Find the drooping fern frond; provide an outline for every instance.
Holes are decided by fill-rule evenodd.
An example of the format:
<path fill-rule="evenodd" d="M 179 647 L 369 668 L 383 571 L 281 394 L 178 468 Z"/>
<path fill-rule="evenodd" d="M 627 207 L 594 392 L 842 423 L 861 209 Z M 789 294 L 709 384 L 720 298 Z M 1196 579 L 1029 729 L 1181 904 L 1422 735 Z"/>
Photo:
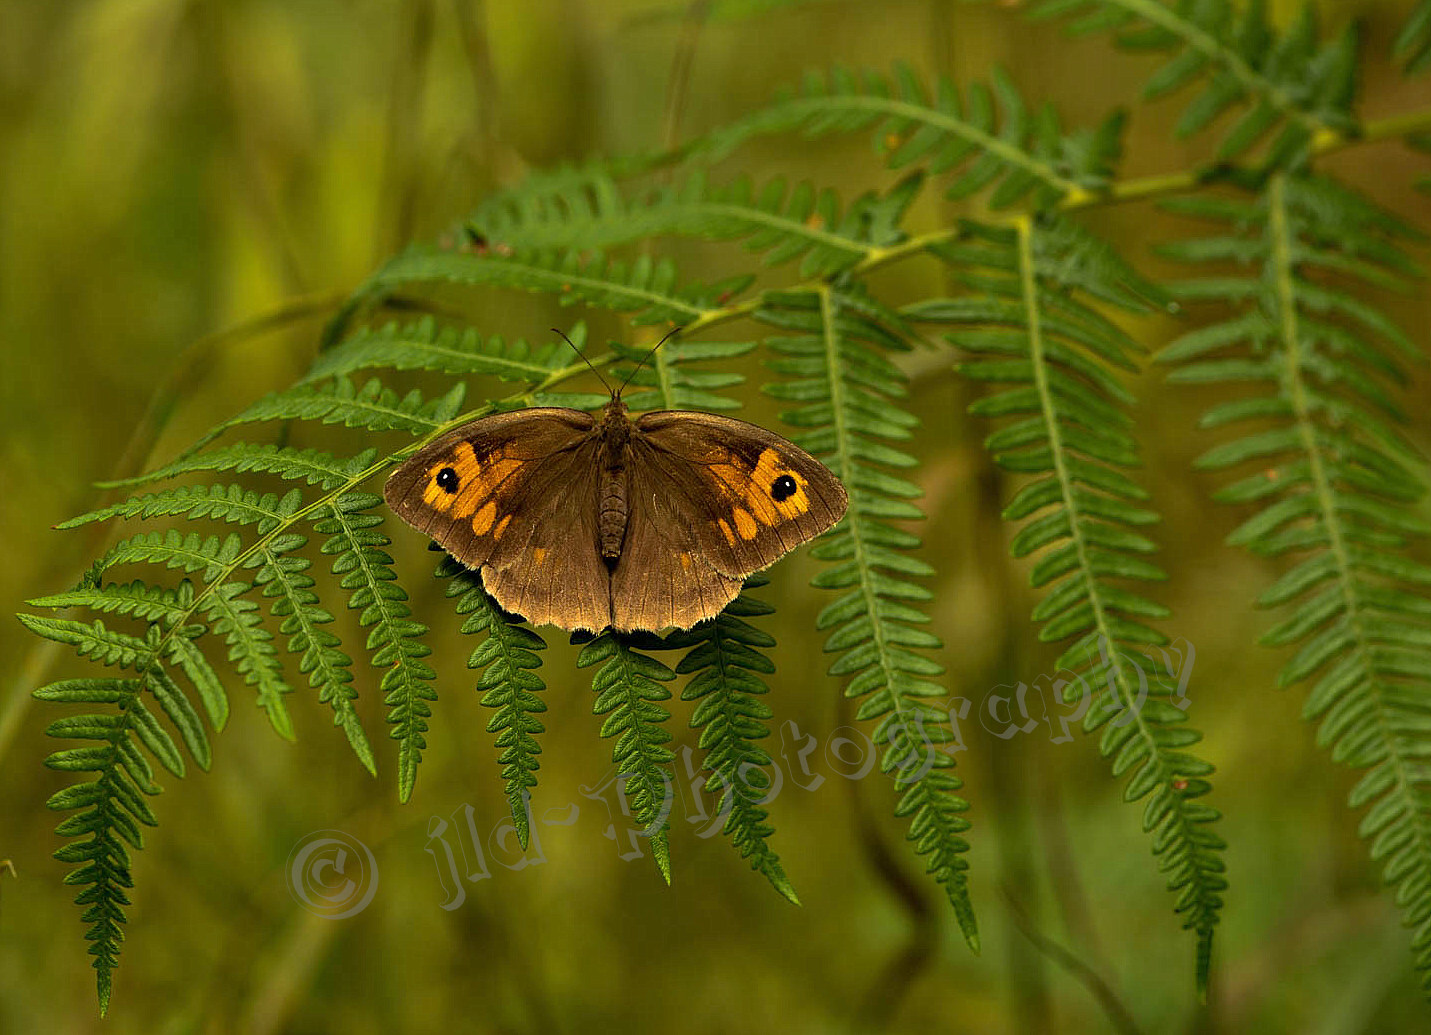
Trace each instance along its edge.
<path fill-rule="evenodd" d="M 1147 620 L 1166 618 L 1170 612 L 1124 582 L 1158 580 L 1166 576 L 1148 557 L 1157 547 L 1141 530 L 1158 518 L 1139 504 L 1147 495 L 1126 472 L 1139 463 L 1125 408 L 1133 399 L 1110 368 L 1131 369 L 1138 345 L 1076 294 L 1101 280 L 1096 296 L 1138 309 L 1139 295 L 1156 294 L 1150 287 L 1130 287 L 1128 271 L 1072 225 L 1043 225 L 1025 217 L 1011 230 L 981 230 L 985 245 L 942 250 L 945 260 L 970 269 L 965 279 L 981 293 L 969 297 L 925 302 L 904 310 L 910 319 L 955 324 L 949 343 L 976 358 L 958 365 L 964 376 L 998 388 L 969 407 L 975 415 L 1015 419 L 985 440 L 995 463 L 1011 472 L 1033 475 L 1004 510 L 1005 519 L 1026 522 L 1010 545 L 1015 558 L 1041 552 L 1029 575 L 1033 586 L 1050 588 L 1033 612 L 1044 642 L 1072 641 L 1055 665 L 1081 677 L 1064 691 L 1069 704 L 1091 683 L 1098 688 L 1083 718 L 1086 732 L 1101 730 L 1099 748 L 1117 776 L 1130 775 L 1123 794 L 1129 802 L 1144 801 L 1143 823 L 1185 923 L 1198 937 L 1196 976 L 1200 991 L 1207 988 L 1212 939 L 1223 902 L 1222 840 L 1210 828 L 1220 813 L 1197 800 L 1208 792 L 1211 766 L 1183 750 L 1201 739 L 1171 698 L 1171 687 L 1149 682 L 1131 659 L 1144 647 L 1168 642 Z"/>
<path fill-rule="evenodd" d="M 184 750 L 203 770 L 210 766 L 211 750 L 199 713 L 167 668 L 174 664 L 194 681 L 194 687 L 216 730 L 228 710 L 212 697 L 223 692 L 205 663 L 195 670 L 193 656 L 182 648 L 162 646 L 164 638 L 157 623 L 141 638 L 106 628 L 102 622 L 89 623 L 24 614 L 19 618 L 31 632 L 72 648 L 103 666 L 133 670 L 135 677 L 95 677 L 60 681 L 34 690 L 37 699 L 67 704 L 115 706 L 117 713 L 79 714 L 55 720 L 45 731 L 52 737 L 86 741 L 87 745 L 53 752 L 45 764 L 58 771 L 94 774 L 92 779 L 58 790 L 46 804 L 54 810 L 75 813 L 61 822 L 55 832 L 69 841 L 54 854 L 59 861 L 79 865 L 64 877 L 67 884 L 81 887 L 75 903 L 86 907 L 82 915 L 96 973 L 101 1012 L 108 1008 L 114 970 L 117 966 L 132 881 L 129 850 L 144 847 L 140 824 L 154 826 L 158 821 L 145 798 L 160 793 L 144 750 L 177 778 L 185 775 Z M 110 587 L 119 612 L 150 611 L 169 616 L 184 605 L 180 591 L 139 591 L 132 587 Z M 145 703 L 146 696 L 157 705 L 179 736 L 185 751 Z M 185 643 L 202 631 L 191 625 L 173 626 Z"/>
<path fill-rule="evenodd" d="M 643 827 L 639 835 L 648 839 L 654 860 L 668 885 L 671 880 L 668 834 L 675 785 L 669 767 L 674 755 L 666 745 L 672 738 L 664 726 L 671 713 L 660 703 L 670 699 L 671 693 L 663 684 L 676 676 L 668 666 L 637 649 L 636 644 L 646 642 L 648 637 L 607 632 L 584 645 L 577 659 L 578 667 L 601 666 L 592 677 L 592 688 L 597 696 L 592 713 L 603 718 L 601 736 L 615 738 L 612 755 L 619 784 L 636 822 Z"/>
<path fill-rule="evenodd" d="M 392 540 L 376 528 L 383 523 L 382 515 L 372 512 L 384 502 L 378 495 L 354 492 L 336 498 L 314 522 L 314 530 L 329 537 L 322 545 L 322 553 L 333 556 L 332 571 L 343 589 L 350 590 L 349 607 L 360 612 L 359 623 L 369 630 L 367 644 L 373 666 L 385 669 L 379 685 L 389 709 L 390 736 L 399 743 L 399 796 L 405 802 L 412 794 L 431 713 L 430 702 L 436 699 L 435 672 L 424 659 L 432 652 L 424 639 L 429 627 L 413 618 L 406 591 L 398 584 L 392 558 L 385 550 Z"/>
<path fill-rule="evenodd" d="M 892 402 L 905 394 L 904 378 L 885 353 L 909 347 L 863 315 L 851 288 L 823 287 L 815 291 L 771 295 L 757 317 L 793 333 L 769 340 L 776 357 L 769 365 L 785 378 L 763 386 L 773 397 L 795 404 L 781 418 L 803 430 L 794 441 L 820 458 L 841 478 L 850 496 L 846 518 L 811 551 L 828 565 L 813 584 L 840 592 L 818 617 L 817 626 L 829 633 L 825 650 L 839 654 L 829 672 L 848 679 L 845 694 L 861 701 L 857 716 L 862 721 L 877 720 L 872 739 L 881 750 L 880 765 L 901 795 L 896 811 L 910 823 L 906 835 L 950 900 L 967 943 L 977 951 L 979 939 L 965 874 L 967 803 L 955 793 L 963 783 L 950 772 L 953 758 L 939 747 L 953 739 L 947 717 L 927 702 L 945 691 L 930 679 L 943 669 L 922 651 L 940 646 L 939 638 L 925 628 L 930 619 L 916 604 L 931 598 L 929 590 L 913 580 L 933 573 L 928 565 L 911 554 L 921 540 L 889 522 L 924 517 L 912 500 L 921 490 L 890 471 L 912 467 L 916 460 L 889 443 L 908 439 L 916 420 Z"/>
<path fill-rule="evenodd" d="M 600 169 L 583 174 L 540 175 L 486 200 L 466 221 L 467 229 L 487 240 L 520 249 L 562 249 L 611 246 L 664 235 L 680 235 L 716 240 L 741 240 L 748 251 L 761 253 L 767 267 L 798 260 L 801 277 L 837 274 L 869 256 L 872 250 L 903 241 L 902 218 L 921 188 L 923 177 L 917 174 L 904 178 L 885 194 L 864 193 L 843 210 L 837 192 L 802 182 L 791 188 L 783 178 L 775 178 L 758 188 L 745 176 L 723 186 L 714 186 L 699 169 L 681 183 L 626 197 L 616 183 Z"/>
<path fill-rule="evenodd" d="M 1329 178 L 1278 175 L 1254 198 L 1188 199 L 1173 206 L 1179 213 L 1219 223 L 1222 235 L 1166 247 L 1171 257 L 1215 262 L 1234 252 L 1241 263 L 1254 263 L 1251 276 L 1217 277 L 1185 283 L 1179 293 L 1190 301 L 1214 301 L 1230 307 L 1234 316 L 1185 335 L 1162 351 L 1161 361 L 1179 364 L 1169 379 L 1187 383 L 1237 382 L 1262 387 L 1262 393 L 1217 404 L 1201 420 L 1206 428 L 1253 420 L 1254 430 L 1211 449 L 1197 463 L 1213 470 L 1254 463 L 1260 470 L 1219 491 L 1220 500 L 1254 509 L 1229 540 L 1269 559 L 1288 557 L 1290 566 L 1258 599 L 1259 606 L 1291 608 L 1291 613 L 1262 638 L 1268 645 L 1298 647 L 1279 677 L 1279 685 L 1310 684 L 1303 716 L 1320 723 L 1316 740 L 1337 760 L 1366 772 L 1349 797 L 1352 808 L 1369 807 L 1360 827 L 1413 932 L 1412 946 L 1424 990 L 1431 994 L 1431 775 L 1431 730 L 1426 717 L 1431 695 L 1431 569 L 1408 556 L 1409 542 L 1429 529 L 1409 506 L 1423 495 L 1423 463 L 1397 429 L 1398 351 L 1417 355 L 1398 328 L 1347 290 L 1352 285 L 1385 283 L 1411 268 L 1397 242 L 1416 236 L 1393 217 Z"/>
<path fill-rule="evenodd" d="M 972 83 L 964 97 L 948 77 L 938 77 L 931 99 L 929 88 L 908 65 L 896 65 L 892 79 L 871 71 L 856 73 L 837 67 L 827 74 L 810 73 L 798 94 L 784 94 L 765 108 L 713 132 L 688 147 L 696 155 L 722 156 L 753 135 L 798 132 L 810 138 L 833 132 L 853 132 L 876 127 L 876 142 L 894 169 L 922 162 L 932 176 L 955 172 L 944 193 L 951 199 L 967 198 L 997 183 L 989 199 L 990 208 L 1007 208 L 1026 198 L 1041 209 L 1068 197 L 1095 194 L 1106 186 L 1121 149 L 1122 115 L 1116 112 L 1095 130 L 1066 134 L 1051 104 L 1032 112 L 1007 77 L 996 70 L 991 87 Z"/>
<path fill-rule="evenodd" d="M 722 828 L 734 848 L 788 900 L 798 905 L 799 899 L 768 839 L 773 832 L 764 804 L 778 789 L 763 768 L 773 762 L 760 742 L 770 735 L 766 723 L 774 714 L 760 698 L 770 690 L 760 675 L 774 673 L 775 665 L 760 649 L 775 646 L 774 638 L 743 619 L 772 613 L 775 608 L 743 592 L 713 620 L 668 638 L 668 645 L 689 648 L 676 667 L 676 673 L 690 676 L 681 699 L 698 702 L 690 726 L 700 731 L 699 745 L 706 753 L 701 766 L 714 776 L 717 818 L 724 817 Z M 765 578 L 757 575 L 746 581 L 746 590 L 765 584 Z"/>
<path fill-rule="evenodd" d="M 479 574 L 465 568 L 449 556 L 444 556 L 435 575 L 450 580 L 446 595 L 457 598 L 457 613 L 466 616 L 460 630 L 466 634 L 482 632 L 487 636 L 471 653 L 467 667 L 483 671 L 476 685 L 483 705 L 496 710 L 486 727 L 488 733 L 494 733 L 511 816 L 522 848 L 526 850 L 530 834 L 528 798 L 536 786 L 541 748 L 535 737 L 545 731 L 538 715 L 546 710 L 546 703 L 536 695 L 547 687 L 536 671 L 542 663 L 538 652 L 547 646 L 539 634 L 521 624 L 521 620 L 502 611 L 484 590 Z"/>
<path fill-rule="evenodd" d="M 1198 133 L 1236 105 L 1246 109 L 1221 140 L 1218 160 L 1236 159 L 1278 129 L 1264 160 L 1269 167 L 1282 167 L 1322 134 L 1346 135 L 1356 131 L 1350 111 L 1356 82 L 1356 35 L 1351 26 L 1335 40 L 1324 45 L 1319 38 L 1314 2 L 1305 2 L 1296 21 L 1281 35 L 1268 25 L 1265 0 L 1175 0 L 1038 0 L 1028 7 L 1031 17 L 1042 18 L 1076 15 L 1069 30 L 1078 34 L 1111 31 L 1118 46 L 1130 50 L 1171 52 L 1174 56 L 1145 84 L 1145 100 L 1175 92 L 1197 79 L 1206 79 L 1206 87 L 1185 107 L 1174 131 L 1183 138 Z"/>

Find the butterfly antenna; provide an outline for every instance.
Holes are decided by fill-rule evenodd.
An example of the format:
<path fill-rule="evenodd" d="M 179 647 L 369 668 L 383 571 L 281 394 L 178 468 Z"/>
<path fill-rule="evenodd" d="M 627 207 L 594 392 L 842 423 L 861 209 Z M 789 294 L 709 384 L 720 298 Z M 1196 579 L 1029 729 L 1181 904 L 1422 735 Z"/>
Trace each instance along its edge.
<path fill-rule="evenodd" d="M 551 328 L 552 332 L 561 336 L 598 378 L 609 393 L 615 397 L 619 397 L 619 391 L 612 393 L 611 387 L 602 374 L 564 332 L 557 328 Z"/>
<path fill-rule="evenodd" d="M 679 326 L 674 328 L 664 336 L 646 353 L 638 364 L 625 378 L 616 393 L 616 397 L 620 398 L 622 392 L 629 384 L 634 376 L 666 341 L 680 332 L 684 328 Z"/>

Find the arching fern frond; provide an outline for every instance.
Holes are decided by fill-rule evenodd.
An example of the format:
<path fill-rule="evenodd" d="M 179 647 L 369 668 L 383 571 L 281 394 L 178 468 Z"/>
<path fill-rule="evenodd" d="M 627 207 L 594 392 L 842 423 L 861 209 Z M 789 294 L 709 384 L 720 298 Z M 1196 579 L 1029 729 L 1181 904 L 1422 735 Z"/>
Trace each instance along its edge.
<path fill-rule="evenodd" d="M 1253 420 L 1257 429 L 1212 448 L 1197 464 L 1215 470 L 1254 462 L 1260 470 L 1219 491 L 1219 499 L 1253 509 L 1229 540 L 1263 556 L 1295 558 L 1257 604 L 1290 607 L 1292 612 L 1262 638 L 1268 645 L 1298 647 L 1278 678 L 1281 685 L 1311 684 L 1303 716 L 1320 722 L 1316 739 L 1336 760 L 1367 771 L 1349 797 L 1352 808 L 1369 806 L 1360 829 L 1404 913 L 1424 990 L 1431 994 L 1431 782 L 1424 762 L 1431 750 L 1426 714 L 1431 695 L 1431 569 L 1408 556 L 1409 542 L 1429 529 L 1408 505 L 1422 496 L 1421 462 L 1396 429 L 1397 350 L 1410 348 L 1398 328 L 1346 291 L 1350 285 L 1392 279 L 1410 266 L 1396 242 L 1413 235 L 1398 221 L 1330 179 L 1278 175 L 1256 197 L 1231 201 L 1188 199 L 1175 206 L 1180 213 L 1220 223 L 1222 236 L 1165 248 L 1176 259 L 1215 260 L 1234 250 L 1255 268 L 1255 276 L 1194 281 L 1182 286 L 1183 298 L 1224 303 L 1236 315 L 1172 342 L 1159 358 L 1178 365 L 1169 379 L 1184 382 L 1251 382 L 1263 393 L 1217 404 L 1201 420 L 1206 428 Z"/>
<path fill-rule="evenodd" d="M 324 451 L 244 442 L 190 455 L 131 478 L 97 483 L 100 488 L 119 488 L 151 483 L 201 471 L 228 471 L 270 474 L 285 480 L 303 481 L 312 486 L 330 489 L 342 484 L 370 466 L 377 453 L 376 449 L 366 449 L 352 458 L 340 459 Z"/>
<path fill-rule="evenodd" d="M 1084 714 L 1085 731 L 1103 730 L 1098 747 L 1117 775 L 1130 774 L 1124 799 L 1145 802 L 1143 823 L 1187 926 L 1198 934 L 1196 978 L 1201 992 L 1207 987 L 1213 933 L 1222 907 L 1222 841 L 1210 828 L 1220 813 L 1197 800 L 1209 791 L 1210 765 L 1183 750 L 1201 739 L 1171 698 L 1172 687 L 1150 682 L 1132 659 L 1143 647 L 1168 642 L 1147 620 L 1168 617 L 1168 610 L 1122 583 L 1165 578 L 1148 557 L 1157 547 L 1141 530 L 1158 518 L 1139 504 L 1147 495 L 1125 471 L 1139 463 L 1125 407 L 1133 400 L 1109 367 L 1132 369 L 1136 343 L 1075 295 L 1103 272 L 1109 278 L 1097 296 L 1133 307 L 1154 289 L 1124 282 L 1125 267 L 1069 261 L 1070 255 L 1095 255 L 1085 232 L 1066 226 L 1045 227 L 1026 217 L 1013 230 L 983 231 L 984 248 L 944 251 L 947 261 L 974 264 L 966 278 L 984 293 L 967 298 L 925 302 L 904 310 L 910 319 L 957 324 L 949 343 L 977 357 L 958 366 L 965 377 L 1001 387 L 969 407 L 976 415 L 1017 418 L 989 436 L 985 443 L 999 467 L 1034 478 L 1020 488 L 1004 512 L 1009 521 L 1027 520 L 1010 546 L 1015 558 L 1042 552 L 1029 575 L 1034 586 L 1051 587 L 1034 612 L 1044 642 L 1072 641 L 1055 665 L 1080 677 L 1063 691 L 1072 704 L 1087 681 L 1100 688 Z"/>
<path fill-rule="evenodd" d="M 537 783 L 541 747 L 535 738 L 545 730 L 538 715 L 546 711 L 546 703 L 536 695 L 547 687 L 536 671 L 543 663 L 536 651 L 545 650 L 546 644 L 539 634 L 521 624 L 521 620 L 502 611 L 484 590 L 479 574 L 465 568 L 449 556 L 444 556 L 435 575 L 450 580 L 446 595 L 457 598 L 456 613 L 466 616 L 460 630 L 466 634 L 485 632 L 485 639 L 472 651 L 467 667 L 483 671 L 476 685 L 483 705 L 496 710 L 485 729 L 494 734 L 510 812 L 522 849 L 527 847 L 530 833 L 528 800 Z"/>
<path fill-rule="evenodd" d="M 1265 0 L 1251 0 L 1243 5 L 1225 0 L 1037 0 L 1028 8 L 1033 18 L 1077 15 L 1069 29 L 1077 35 L 1111 30 L 1118 45 L 1129 50 L 1171 52 L 1174 56 L 1151 77 L 1144 89 L 1145 100 L 1171 93 L 1200 78 L 1208 84 L 1186 107 L 1174 131 L 1184 137 L 1198 133 L 1236 105 L 1246 109 L 1223 138 L 1217 155 L 1221 161 L 1237 158 L 1281 127 L 1273 138 L 1264 161 L 1271 167 L 1283 167 L 1321 134 L 1348 135 L 1357 127 L 1350 111 L 1356 80 L 1356 35 L 1351 26 L 1334 41 L 1324 44 L 1319 40 L 1315 3 L 1305 2 L 1295 23 L 1279 36 L 1268 24 Z"/>
<path fill-rule="evenodd" d="M 836 191 L 803 182 L 791 188 L 783 178 L 774 179 L 757 189 L 747 176 L 723 186 L 711 185 L 705 172 L 697 170 L 679 185 L 657 188 L 627 199 L 614 181 L 598 170 L 584 176 L 540 177 L 489 198 L 467 219 L 467 228 L 485 239 L 520 249 L 543 248 L 605 247 L 663 235 L 679 235 L 718 240 L 741 240 L 749 251 L 761 253 L 767 267 L 800 259 L 799 275 L 809 277 L 839 273 L 867 257 L 873 247 L 893 245 L 906 237 L 900 228 L 905 211 L 917 195 L 923 179 L 918 173 L 905 178 L 883 195 L 868 191 L 843 209 Z"/>
<path fill-rule="evenodd" d="M 907 836 L 937 882 L 943 886 L 968 944 L 977 951 L 980 941 L 965 876 L 967 803 L 955 793 L 963 783 L 950 772 L 953 761 L 939 746 L 954 739 L 946 717 L 927 702 L 945 691 L 930 679 L 944 670 L 922 651 L 941 645 L 939 639 L 925 628 L 930 619 L 916 604 L 931 598 L 928 588 L 911 580 L 932 574 L 932 568 L 909 553 L 920 545 L 918 537 L 889 523 L 924 517 L 912 500 L 920 488 L 890 472 L 915 465 L 915 459 L 888 443 L 906 440 L 917 421 L 892 402 L 905 394 L 904 377 L 885 354 L 909 346 L 860 314 L 838 287 L 824 287 L 816 291 L 771 295 L 757 317 L 793 333 L 768 342 L 777 357 L 769 365 L 786 378 L 764 386 L 773 397 L 796 404 L 781 417 L 804 431 L 794 440 L 832 467 L 851 497 L 845 519 L 812 550 L 815 557 L 830 563 L 813 584 L 840 592 L 817 618 L 818 627 L 829 632 L 825 650 L 839 654 L 829 672 L 848 679 L 845 695 L 862 700 L 856 716 L 863 721 L 877 720 L 872 739 L 881 750 L 880 764 L 901 795 L 896 812 L 910 821 Z"/>
<path fill-rule="evenodd" d="M 534 347 L 522 338 L 508 343 L 500 336 L 483 337 L 473 328 L 460 329 L 427 317 L 402 326 L 393 321 L 380 328 L 360 328 L 336 346 L 320 354 L 304 380 L 310 382 L 338 376 L 346 376 L 363 369 L 382 367 L 399 370 L 425 370 L 454 375 L 487 375 L 514 382 L 538 383 L 570 359 L 568 346 L 557 338 Z M 584 325 L 578 324 L 569 336 L 579 347 L 585 339 Z"/>
<path fill-rule="evenodd" d="M 264 533 L 299 511 L 303 498 L 297 488 L 281 497 L 274 493 L 260 494 L 236 484 L 223 485 L 186 485 L 156 493 L 141 495 L 60 523 L 56 528 L 69 529 L 93 522 L 109 520 L 116 517 L 129 519 L 183 516 L 190 519 L 215 519 L 231 524 L 252 525 Z"/>
<path fill-rule="evenodd" d="M 617 738 L 612 753 L 617 778 L 635 821 L 643 827 L 639 835 L 649 839 L 652 855 L 666 883 L 671 881 L 668 835 L 675 787 L 669 765 L 675 756 L 666 745 L 672 738 L 664 726 L 671 713 L 660 703 L 670 699 L 671 693 L 663 684 L 676 676 L 668 666 L 635 648 L 648 637 L 605 632 L 585 645 L 578 656 L 577 667 L 601 666 L 593 676 L 592 689 L 598 695 L 592 713 L 604 717 L 600 735 Z"/>
<path fill-rule="evenodd" d="M 342 337 L 356 312 L 399 287 L 422 282 L 435 282 L 502 287 L 551 294 L 563 304 L 581 303 L 630 315 L 633 324 L 690 323 L 713 311 L 722 299 L 727 299 L 744 290 L 752 278 L 740 277 L 709 286 L 679 286 L 676 266 L 669 260 L 654 260 L 644 255 L 632 261 L 587 256 L 575 250 L 536 250 L 501 253 L 490 250 L 449 250 L 416 246 L 389 261 L 359 289 L 330 325 L 324 341 L 330 345 Z"/>
<path fill-rule="evenodd" d="M 752 136 L 799 131 L 810 138 L 833 132 L 852 132 L 876 127 L 876 141 L 893 169 L 921 162 L 932 175 L 956 172 L 944 193 L 951 199 L 967 198 L 997 183 L 988 201 L 993 209 L 1007 208 L 1028 197 L 1035 208 L 1046 208 L 1066 198 L 1100 192 L 1107 184 L 1121 150 L 1122 114 L 1115 113 L 1094 131 L 1065 134 L 1055 109 L 1048 104 L 1032 112 L 1006 75 L 996 70 L 991 88 L 975 82 L 963 97 L 950 78 L 940 76 L 932 93 L 910 66 L 899 64 L 891 79 L 871 71 L 856 73 L 840 68 L 807 76 L 798 94 L 783 94 L 766 107 L 689 145 L 691 154 L 721 157 Z"/>

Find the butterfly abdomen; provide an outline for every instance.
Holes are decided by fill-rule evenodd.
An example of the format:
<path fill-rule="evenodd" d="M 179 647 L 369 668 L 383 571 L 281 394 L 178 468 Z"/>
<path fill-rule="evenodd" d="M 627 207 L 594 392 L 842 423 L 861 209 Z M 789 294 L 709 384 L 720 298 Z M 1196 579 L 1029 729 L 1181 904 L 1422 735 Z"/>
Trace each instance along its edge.
<path fill-rule="evenodd" d="M 625 414 L 625 406 L 614 398 L 596 432 L 602 439 L 602 467 L 598 495 L 598 527 L 601 555 L 611 569 L 621 554 L 629 518 L 627 459 L 631 425 Z"/>

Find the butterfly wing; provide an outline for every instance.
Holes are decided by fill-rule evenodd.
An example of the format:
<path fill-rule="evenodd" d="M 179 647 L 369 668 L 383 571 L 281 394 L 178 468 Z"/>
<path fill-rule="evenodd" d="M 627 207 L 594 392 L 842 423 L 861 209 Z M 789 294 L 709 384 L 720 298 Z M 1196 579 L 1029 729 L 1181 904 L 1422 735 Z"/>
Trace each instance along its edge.
<path fill-rule="evenodd" d="M 620 561 L 612 575 L 612 601 L 616 627 L 655 629 L 670 624 L 685 627 L 715 614 L 738 593 L 742 580 L 833 525 L 843 516 L 849 502 L 843 485 L 820 461 L 777 434 L 735 418 L 690 411 L 657 411 L 642 415 L 635 423 L 630 444 L 628 526 Z M 654 619 L 672 616 L 678 620 L 663 623 Z"/>
<path fill-rule="evenodd" d="M 563 408 L 532 408 L 478 419 L 430 443 L 401 466 L 387 481 L 383 492 L 388 506 L 409 525 L 429 536 L 468 568 L 480 570 L 485 588 L 503 608 L 539 624 L 596 630 L 606 627 L 611 615 L 609 573 L 600 557 L 596 524 L 600 444 L 595 434 L 596 420 L 589 413 Z"/>

